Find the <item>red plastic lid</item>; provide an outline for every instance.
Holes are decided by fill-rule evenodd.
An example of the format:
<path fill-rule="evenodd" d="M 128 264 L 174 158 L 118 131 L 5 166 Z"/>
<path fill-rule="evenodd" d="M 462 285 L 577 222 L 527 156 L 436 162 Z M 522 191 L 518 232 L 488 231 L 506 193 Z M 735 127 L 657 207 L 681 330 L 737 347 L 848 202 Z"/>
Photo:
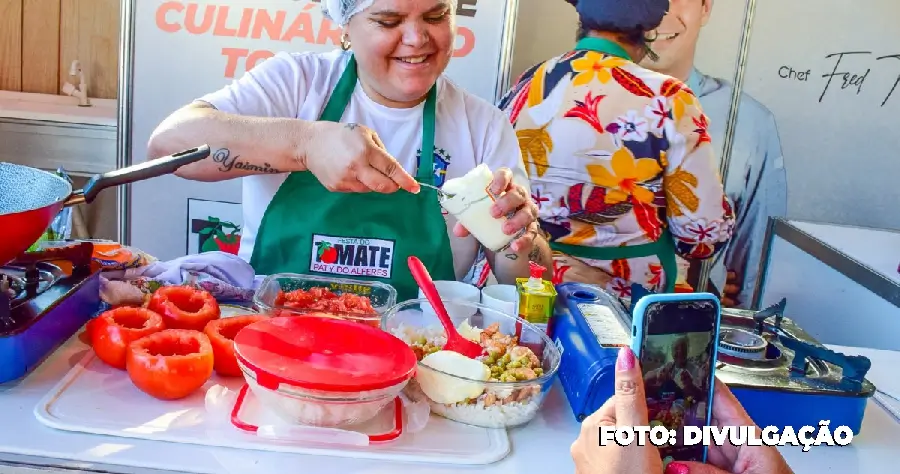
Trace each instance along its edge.
<path fill-rule="evenodd" d="M 281 383 L 313 390 L 340 392 L 355 392 L 381 389 L 396 385 L 412 377 L 417 363 L 415 355 L 411 348 L 398 338 L 377 328 L 354 322 L 338 319 L 301 316 L 272 317 L 255 323 L 241 330 L 234 339 L 235 351 L 239 361 L 256 374 L 257 384 L 275 391 Z"/>

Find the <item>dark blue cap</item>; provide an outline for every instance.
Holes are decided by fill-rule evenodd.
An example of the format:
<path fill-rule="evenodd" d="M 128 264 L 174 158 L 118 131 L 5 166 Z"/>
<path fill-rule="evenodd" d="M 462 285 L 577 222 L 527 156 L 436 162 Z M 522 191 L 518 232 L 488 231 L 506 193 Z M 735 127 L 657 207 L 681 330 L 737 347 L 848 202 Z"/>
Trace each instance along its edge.
<path fill-rule="evenodd" d="M 638 30 L 649 31 L 658 27 L 669 8 L 669 0 L 565 0 L 576 7 L 582 27 L 589 30 L 608 31 L 625 31 Z"/>

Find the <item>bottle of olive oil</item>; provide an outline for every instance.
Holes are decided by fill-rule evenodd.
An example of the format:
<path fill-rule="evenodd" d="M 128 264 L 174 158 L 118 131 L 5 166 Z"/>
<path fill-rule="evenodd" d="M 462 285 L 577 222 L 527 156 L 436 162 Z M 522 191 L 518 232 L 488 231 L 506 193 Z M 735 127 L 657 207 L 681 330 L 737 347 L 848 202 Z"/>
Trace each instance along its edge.
<path fill-rule="evenodd" d="M 549 321 L 553 315 L 557 293 L 551 281 L 543 280 L 544 267 L 534 262 L 529 262 L 530 268 L 530 277 L 516 279 L 519 303 L 519 317 L 533 324 L 546 333 Z M 521 334 L 521 329 L 517 328 L 521 343 L 536 343 L 541 341 L 535 337 L 530 337 L 526 334 Z"/>

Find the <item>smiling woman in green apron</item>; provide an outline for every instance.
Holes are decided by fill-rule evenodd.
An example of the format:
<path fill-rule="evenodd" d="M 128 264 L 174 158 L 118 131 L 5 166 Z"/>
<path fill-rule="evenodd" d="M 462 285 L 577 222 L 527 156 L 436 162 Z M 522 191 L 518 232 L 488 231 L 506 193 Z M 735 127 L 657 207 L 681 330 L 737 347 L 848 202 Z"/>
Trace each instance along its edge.
<path fill-rule="evenodd" d="M 179 177 L 210 182 L 243 177 L 243 230 L 239 255 L 249 261 L 259 275 L 288 272 L 384 281 L 396 287 L 401 299 L 416 297 L 417 288 L 406 266 L 406 256 L 417 255 L 436 279 L 453 280 L 463 277 L 474 262 L 480 246 L 468 231 L 442 212 L 435 190 L 422 184 L 441 187 L 447 179 L 462 176 L 482 162 L 495 172 L 491 191 L 505 194 L 494 202 L 493 217 L 506 220 L 503 230 L 510 235 L 520 234 L 500 258 L 490 255 L 498 281 L 509 283 L 528 274 L 528 260 L 535 260 L 550 268 L 550 250 L 537 231 L 536 214 L 515 133 L 499 109 L 461 89 L 442 75 L 454 50 L 456 0 L 322 0 L 323 12 L 343 30 L 341 49 L 325 53 L 281 53 L 265 61 L 228 86 L 204 96 L 172 114 L 155 131 L 148 146 L 151 159 L 205 141 L 215 151 L 209 159 L 180 168 Z"/>
<path fill-rule="evenodd" d="M 554 284 L 569 281 L 598 284 L 620 296 L 629 296 L 633 282 L 653 291 L 675 292 L 678 275 L 675 254 L 694 260 L 710 258 L 723 248 L 731 237 L 734 219 L 731 205 L 725 195 L 707 130 L 708 122 L 694 94 L 679 80 L 644 68 L 634 63 L 652 52 L 649 46 L 669 4 L 668 0 L 568 0 L 579 12 L 581 28 L 576 49 L 526 70 L 501 103 L 520 137 L 538 137 L 549 153 L 530 145 L 522 149 L 529 172 L 533 198 L 539 209 L 539 221 L 554 250 Z"/>

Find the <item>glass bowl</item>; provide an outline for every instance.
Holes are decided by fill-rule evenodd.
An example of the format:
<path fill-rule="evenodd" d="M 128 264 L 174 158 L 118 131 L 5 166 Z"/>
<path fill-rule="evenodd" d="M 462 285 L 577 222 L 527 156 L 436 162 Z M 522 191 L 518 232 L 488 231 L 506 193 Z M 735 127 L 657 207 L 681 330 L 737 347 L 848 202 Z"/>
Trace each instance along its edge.
<path fill-rule="evenodd" d="M 309 315 L 314 314 L 318 316 L 330 316 L 362 323 L 375 327 L 379 327 L 382 314 L 396 304 L 397 291 L 391 286 L 379 282 L 334 278 L 288 273 L 280 273 L 267 276 L 260 285 L 253 298 L 253 303 L 259 312 L 272 316 Z M 277 305 L 276 300 L 281 292 L 288 292 L 300 289 L 307 291 L 316 287 L 325 288 L 339 295 L 346 293 L 350 293 L 369 298 L 377 314 L 364 314 L 330 311 L 325 312 L 311 309 L 300 309 Z"/>
<path fill-rule="evenodd" d="M 507 428 L 526 424 L 536 416 L 542 405 L 546 394 L 551 388 L 560 364 L 561 352 L 544 331 L 522 319 L 477 303 L 461 300 L 452 300 L 453 305 L 471 307 L 474 314 L 461 323 L 484 330 L 485 319 L 499 327 L 499 333 L 507 335 L 520 334 L 518 347 L 527 347 L 536 358 L 531 364 L 539 369 L 527 374 L 528 367 L 516 367 L 528 358 L 527 351 L 514 350 L 515 357 L 506 356 L 506 363 L 516 362 L 505 370 L 498 370 L 497 361 L 503 361 L 503 357 L 495 357 L 485 362 L 494 367 L 489 382 L 454 375 L 431 368 L 420 361 L 417 365 L 417 374 L 405 388 L 414 399 L 427 399 L 433 413 L 458 422 L 488 428 Z M 423 352 L 432 352 L 446 341 L 446 334 L 436 315 L 427 310 L 430 306 L 425 298 L 402 302 L 389 309 L 382 317 L 382 329 L 396 336 L 414 348 L 418 356 Z M 474 393 L 480 389 L 480 395 L 457 403 L 447 404 L 429 397 L 420 385 L 419 378 L 432 385 L 436 379 L 458 387 L 461 383 Z M 512 376 L 524 373 L 535 378 L 513 381 Z M 433 343 L 426 349 L 416 348 L 426 341 Z M 524 372 L 515 369 L 527 368 Z M 488 335 L 482 334 L 479 340 Z"/>
<path fill-rule="evenodd" d="M 262 405 L 270 409 L 282 419 L 290 423 L 322 427 L 335 427 L 365 422 L 376 416 L 385 406 L 396 398 L 407 384 L 408 380 L 383 389 L 352 393 L 342 392 L 330 392 L 308 389 L 280 383 L 276 391 L 262 386 L 257 380 L 252 370 L 248 369 L 238 358 L 238 364 L 250 389 Z"/>

